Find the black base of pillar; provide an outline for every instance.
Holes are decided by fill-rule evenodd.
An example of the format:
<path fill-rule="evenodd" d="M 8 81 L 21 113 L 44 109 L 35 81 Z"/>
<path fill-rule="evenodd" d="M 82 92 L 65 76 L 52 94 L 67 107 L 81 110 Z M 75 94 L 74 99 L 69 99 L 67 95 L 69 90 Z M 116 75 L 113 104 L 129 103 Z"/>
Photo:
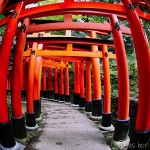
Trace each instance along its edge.
<path fill-rule="evenodd" d="M 54 91 L 52 90 L 47 90 L 47 98 L 49 99 L 53 99 L 54 97 Z"/>
<path fill-rule="evenodd" d="M 40 108 L 40 100 L 34 100 L 33 102 L 34 106 L 35 118 L 39 118 L 40 116 L 40 111 L 41 113 Z"/>
<path fill-rule="evenodd" d="M 35 127 L 36 125 L 35 117 L 35 113 L 27 113 L 26 111 L 26 126 L 31 127 Z"/>
<path fill-rule="evenodd" d="M 99 116 L 97 117 L 102 116 L 103 108 L 103 100 L 101 99 L 99 100 L 92 100 L 92 116 Z"/>
<path fill-rule="evenodd" d="M 59 100 L 59 93 L 54 93 L 54 100 Z"/>
<path fill-rule="evenodd" d="M 112 122 L 112 120 L 111 113 L 105 114 L 103 112 L 102 117 L 102 126 L 105 127 L 110 127 Z"/>
<path fill-rule="evenodd" d="M 21 92 L 22 101 L 25 102 L 26 102 L 26 89 L 22 89 Z"/>
<path fill-rule="evenodd" d="M 80 96 L 79 103 L 79 107 L 82 107 L 80 108 L 85 107 L 85 98 L 81 98 Z"/>
<path fill-rule="evenodd" d="M 40 97 L 43 97 L 43 90 L 40 90 Z"/>
<path fill-rule="evenodd" d="M 65 102 L 65 98 L 64 94 L 60 94 L 60 100 L 58 101 L 62 102 Z"/>
<path fill-rule="evenodd" d="M 11 90 L 7 90 L 7 94 L 10 94 L 11 92 Z"/>
<path fill-rule="evenodd" d="M 75 105 L 79 105 L 80 95 L 80 93 L 74 93 L 74 103 Z"/>
<path fill-rule="evenodd" d="M 113 137 L 115 141 L 126 140 L 128 138 L 129 126 L 130 120 L 118 120 L 117 118 L 115 126 L 114 137 Z"/>
<path fill-rule="evenodd" d="M 0 142 L 3 147 L 7 148 L 11 148 L 15 146 L 16 144 L 14 137 L 13 130 L 11 122 L 6 122 L 8 123 L 0 123 Z"/>
<path fill-rule="evenodd" d="M 88 112 L 92 112 L 92 102 L 85 102 L 85 111 Z"/>
<path fill-rule="evenodd" d="M 14 136 L 14 137 L 19 139 L 23 139 L 27 137 L 27 133 L 26 130 L 24 117 L 18 118 L 12 117 L 11 119 L 13 128 Z"/>
<path fill-rule="evenodd" d="M 47 91 L 43 91 L 43 98 L 47 99 Z"/>
<path fill-rule="evenodd" d="M 150 149 L 148 142 L 150 134 L 150 130 L 142 132 L 139 132 L 134 130 L 132 133 L 130 141 L 128 148 L 128 150 L 134 149 L 133 148 L 137 150 L 140 149 L 145 149 L 143 150 L 148 149 L 146 150 Z"/>
<path fill-rule="evenodd" d="M 40 115 L 42 111 L 41 110 L 41 100 L 39 100 L 39 107 Z"/>
<path fill-rule="evenodd" d="M 70 95 L 65 95 L 65 102 L 68 103 L 70 102 Z"/>

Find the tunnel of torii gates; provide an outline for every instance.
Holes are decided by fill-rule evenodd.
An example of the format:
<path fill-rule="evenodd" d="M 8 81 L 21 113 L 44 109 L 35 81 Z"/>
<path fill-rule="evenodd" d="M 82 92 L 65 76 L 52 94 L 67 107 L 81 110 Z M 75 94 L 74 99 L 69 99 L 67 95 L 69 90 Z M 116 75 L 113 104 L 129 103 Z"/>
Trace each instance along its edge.
<path fill-rule="evenodd" d="M 133 144 L 137 149 L 139 143 L 148 143 L 148 138 L 150 131 L 150 59 L 148 41 L 141 23 L 140 18 L 150 22 L 150 14 L 142 11 L 134 6 L 134 4 L 147 7 L 150 11 L 150 2 L 147 0 L 122 0 L 122 3 L 113 4 L 104 2 L 77 2 L 73 0 L 65 0 L 64 2 L 24 9 L 27 4 L 38 2 L 40 0 L 8 0 L 0 0 L 0 13 L 5 14 L 5 18 L 0 20 L 0 27 L 6 25 L 0 48 L 0 139 L 1 149 L 10 148 L 18 149 L 17 141 L 15 143 L 15 138 L 21 139 L 26 138 L 27 134 L 26 130 L 35 130 L 37 127 L 36 121 L 40 118 L 41 110 L 41 92 L 44 98 L 53 99 L 61 102 L 70 103 L 69 74 L 70 62 L 74 64 L 74 100 L 72 105 L 81 109 L 85 108 L 85 112 L 92 112 L 91 118 L 98 120 L 102 118 L 99 128 L 105 130 L 114 130 L 113 141 L 129 141 L 128 133 L 130 120 L 129 115 L 129 80 L 128 67 L 124 43 L 122 34 L 131 35 L 134 43 L 138 69 L 138 82 L 139 86 L 138 109 L 135 128 L 128 144 Z M 111 121 L 111 89 L 109 63 L 109 59 L 116 59 L 118 78 L 118 114 L 114 129 Z M 84 22 L 73 22 L 71 16 L 75 14 L 101 16 L 108 17 L 110 21 L 102 23 Z M 64 21 L 60 22 L 36 21 L 34 18 L 49 16 L 54 16 L 56 15 L 64 15 Z M 17 36 L 17 40 L 14 54 L 12 70 L 8 70 L 9 59 L 12 45 L 15 36 Z M 99 61 L 100 57 L 103 61 L 104 89 L 104 97 L 102 100 L 101 90 L 100 67 Z M 79 38 L 71 36 L 71 30 L 89 32 L 89 36 L 85 38 Z M 12 115 L 10 120 L 7 105 L 7 91 L 11 90 L 11 97 Z M 21 93 L 25 96 L 22 98 L 27 100 L 27 110 L 25 116 L 25 120 L 22 112 Z M 97 38 L 98 34 L 103 35 L 107 35 L 112 31 L 113 40 L 102 40 Z M 66 36 L 51 35 L 50 32 L 56 30 L 66 30 Z M 130 28 L 120 25 L 118 19 L 128 21 Z M 115 50 L 115 54 L 108 51 L 108 47 L 113 47 Z M 60 80 L 58 77 L 58 70 L 60 74 Z M 91 79 L 91 70 L 92 72 L 92 81 Z M 94 84 L 91 88 L 91 82 Z M 128 147 L 130 150 L 132 147 Z M 86 89 L 84 93 L 84 88 Z"/>

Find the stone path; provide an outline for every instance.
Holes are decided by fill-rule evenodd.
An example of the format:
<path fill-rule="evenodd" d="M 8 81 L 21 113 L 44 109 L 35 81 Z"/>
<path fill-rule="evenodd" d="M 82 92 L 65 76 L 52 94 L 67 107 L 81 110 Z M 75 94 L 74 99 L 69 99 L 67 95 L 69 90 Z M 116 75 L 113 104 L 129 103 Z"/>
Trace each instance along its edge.
<path fill-rule="evenodd" d="M 57 103 L 49 101 L 42 100 L 42 109 L 43 109 L 47 112 L 47 116 L 45 122 L 46 122 L 42 132 L 38 138 L 34 144 L 33 142 L 33 148 L 36 150 L 110 150 L 110 147 L 106 145 L 105 139 L 104 138 L 102 134 L 96 126 L 96 125 L 93 121 L 89 120 L 87 116 L 78 111 L 71 107 L 64 104 Z"/>

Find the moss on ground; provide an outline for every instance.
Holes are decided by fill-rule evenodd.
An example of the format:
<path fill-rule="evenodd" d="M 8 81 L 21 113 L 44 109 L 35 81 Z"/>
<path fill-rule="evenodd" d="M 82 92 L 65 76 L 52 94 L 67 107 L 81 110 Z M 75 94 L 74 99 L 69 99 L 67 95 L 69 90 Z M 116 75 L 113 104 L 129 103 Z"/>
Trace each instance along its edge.
<path fill-rule="evenodd" d="M 24 139 L 19 139 L 15 138 L 16 141 L 20 143 L 26 147 L 25 149 L 28 150 L 30 149 L 31 150 L 31 145 L 33 144 L 31 144 L 33 140 L 34 140 L 38 137 L 41 132 L 41 131 L 44 126 L 44 122 L 42 120 L 41 122 L 37 122 L 37 123 L 39 127 L 37 130 L 31 131 L 27 131 L 27 137 Z M 12 114 L 11 101 L 11 95 L 9 92 L 7 95 L 8 105 L 9 116 L 11 119 Z M 26 102 L 22 102 L 22 111 L 25 118 L 26 109 L 27 110 L 26 106 Z M 43 110 L 42 114 L 41 112 L 41 117 L 44 118 L 45 118 L 46 114 L 45 110 Z"/>
<path fill-rule="evenodd" d="M 23 139 L 17 139 L 15 140 L 22 144 L 26 146 L 25 150 L 32 150 L 33 145 L 33 141 L 36 141 L 39 135 L 42 131 L 42 129 L 44 126 L 45 122 L 43 121 L 39 122 L 37 122 L 37 123 L 39 127 L 37 130 L 33 131 L 27 131 L 27 138 Z M 135 127 L 136 117 L 137 113 L 138 103 L 136 99 L 131 99 L 130 102 L 130 114 L 129 112 L 130 118 L 130 127 L 129 138 L 131 134 L 131 132 Z M 112 114 L 112 123 L 115 127 L 115 121 L 117 117 L 118 111 L 118 99 L 117 97 L 113 97 L 111 100 Z M 117 148 L 112 147 L 110 144 L 110 138 L 111 140 L 113 136 L 113 132 L 111 131 L 101 131 L 105 138 L 107 143 L 111 148 L 113 150 L 117 150 Z M 9 115 L 11 119 L 12 110 L 11 112 L 11 96 L 9 92 L 8 95 L 8 99 Z M 22 106 L 23 114 L 25 114 L 26 110 L 26 103 L 24 102 L 22 102 Z M 41 114 L 42 118 L 46 118 L 46 112 L 44 109 L 43 112 Z M 94 121 L 97 126 L 97 128 L 100 122 L 98 121 Z M 85 111 L 83 110 L 78 110 L 83 114 L 85 114 Z M 71 97 L 71 103 L 73 100 L 73 94 Z"/>

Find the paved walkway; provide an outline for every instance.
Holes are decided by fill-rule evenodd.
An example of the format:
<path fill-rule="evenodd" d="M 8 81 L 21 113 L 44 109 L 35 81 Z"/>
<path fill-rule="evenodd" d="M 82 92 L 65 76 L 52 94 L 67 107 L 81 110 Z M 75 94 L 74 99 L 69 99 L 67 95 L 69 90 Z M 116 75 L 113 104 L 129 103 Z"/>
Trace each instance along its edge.
<path fill-rule="evenodd" d="M 88 117 L 77 110 L 74 109 L 64 104 L 63 104 L 47 101 L 42 100 L 42 108 L 46 110 L 47 114 L 47 116 L 45 122 L 46 122 L 42 132 L 38 139 L 37 138 L 36 143 L 33 143 L 33 145 L 34 149 L 39 150 L 110 150 L 109 146 L 107 146 L 104 138 L 94 122 L 88 119 Z"/>

